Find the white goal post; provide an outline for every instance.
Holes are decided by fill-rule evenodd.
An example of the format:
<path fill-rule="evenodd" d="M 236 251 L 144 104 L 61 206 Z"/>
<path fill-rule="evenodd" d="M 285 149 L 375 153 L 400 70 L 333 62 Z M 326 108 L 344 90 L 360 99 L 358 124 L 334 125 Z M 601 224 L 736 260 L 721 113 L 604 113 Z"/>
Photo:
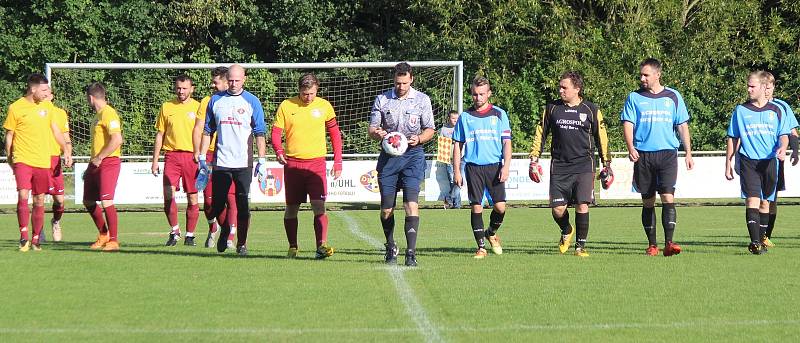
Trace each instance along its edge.
<path fill-rule="evenodd" d="M 172 87 L 174 76 L 187 73 L 194 80 L 195 90 L 193 97 L 199 100 L 210 93 L 210 69 L 222 66 L 227 67 L 234 63 L 47 63 L 45 73 L 53 88 L 55 96 L 54 103 L 68 111 L 76 156 L 88 155 L 89 130 L 93 122 L 94 115 L 87 106 L 83 89 L 90 81 L 102 81 L 108 89 L 109 103 L 117 109 L 123 121 L 123 157 L 130 161 L 150 159 L 155 132 L 153 126 L 161 104 L 174 98 Z M 297 95 L 297 79 L 305 72 L 315 72 L 321 83 L 318 95 L 330 101 L 334 106 L 343 135 L 345 157 L 352 158 L 372 157 L 378 150 L 378 145 L 367 138 L 367 129 L 370 109 L 376 96 L 394 85 L 391 70 L 398 62 L 338 62 L 334 63 L 241 63 L 247 70 L 248 79 L 244 87 L 262 100 L 268 128 L 271 126 L 277 106 L 282 100 Z M 414 87 L 431 96 L 437 127 L 441 126 L 450 110 L 463 111 L 463 61 L 407 61 L 414 69 Z M 435 145 L 430 143 L 426 145 L 426 151 L 433 152 Z"/>

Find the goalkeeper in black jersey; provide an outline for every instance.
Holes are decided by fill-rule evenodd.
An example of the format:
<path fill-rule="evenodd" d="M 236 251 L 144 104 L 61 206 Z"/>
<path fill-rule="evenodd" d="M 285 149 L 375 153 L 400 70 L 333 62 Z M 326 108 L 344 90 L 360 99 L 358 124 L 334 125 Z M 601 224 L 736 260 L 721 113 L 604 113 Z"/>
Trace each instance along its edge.
<path fill-rule="evenodd" d="M 548 135 L 552 135 L 549 193 L 549 199 L 553 217 L 562 232 L 558 248 L 562 254 L 568 250 L 573 234 L 577 232 L 575 248 L 575 255 L 585 257 L 589 255 L 585 247 L 589 226 L 589 204 L 594 202 L 594 151 L 597 147 L 603 167 L 601 174 L 604 188 L 609 186 L 613 176 L 610 167 L 610 157 L 607 145 L 607 134 L 602 114 L 595 104 L 583 99 L 583 79 L 578 72 L 566 72 L 560 77 L 559 90 L 561 99 L 547 104 L 536 130 L 530 155 L 531 163 L 531 178 L 538 182 L 540 168 L 538 163 Z M 575 206 L 575 227 L 570 226 L 568 205 Z"/>

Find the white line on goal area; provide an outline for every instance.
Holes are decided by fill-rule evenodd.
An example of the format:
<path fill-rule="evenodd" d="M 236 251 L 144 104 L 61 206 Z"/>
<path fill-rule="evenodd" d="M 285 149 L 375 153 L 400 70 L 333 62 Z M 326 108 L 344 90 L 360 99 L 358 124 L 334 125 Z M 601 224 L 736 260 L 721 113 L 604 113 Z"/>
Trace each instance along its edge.
<path fill-rule="evenodd" d="M 439 330 L 429 318 L 429 316 L 416 297 L 413 290 L 406 280 L 400 267 L 395 266 L 386 269 L 395 286 L 398 294 L 408 313 L 414 321 L 420 334 L 424 337 L 426 342 L 443 342 L 444 340 L 440 335 Z M 381 249 L 385 247 L 380 241 L 362 231 L 356 221 L 346 213 L 342 211 L 335 211 L 334 213 L 345 221 L 347 227 L 353 234 L 373 247 L 377 249 Z"/>
<path fill-rule="evenodd" d="M 355 334 L 359 333 L 376 334 L 409 333 L 418 332 L 418 329 L 404 328 L 326 328 L 305 328 L 301 329 L 281 328 L 147 328 L 121 327 L 117 328 L 109 327 L 75 328 L 6 328 L 0 327 L 0 334 L 93 334 L 97 333 L 120 334 L 161 334 L 165 335 L 182 334 L 231 334 L 248 335 L 271 334 L 288 334 L 292 335 L 322 333 L 327 334 Z M 610 330 L 639 329 L 660 329 L 724 327 L 747 326 L 780 325 L 800 325 L 800 320 L 746 320 L 744 321 L 704 321 L 653 323 L 606 323 L 584 324 L 546 325 L 509 325 L 493 327 L 442 327 L 437 329 L 446 332 L 496 332 L 501 331 L 536 332 L 578 330 L 593 330 L 597 331 Z"/>

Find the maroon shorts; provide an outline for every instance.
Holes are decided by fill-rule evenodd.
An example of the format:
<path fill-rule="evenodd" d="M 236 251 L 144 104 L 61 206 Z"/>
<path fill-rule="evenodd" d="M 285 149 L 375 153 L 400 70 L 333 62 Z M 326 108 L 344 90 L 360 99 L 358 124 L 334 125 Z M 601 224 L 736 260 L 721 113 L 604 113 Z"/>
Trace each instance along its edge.
<path fill-rule="evenodd" d="M 303 159 L 287 158 L 287 163 L 284 167 L 285 191 L 286 204 L 297 204 L 306 202 L 307 196 L 312 200 L 325 200 L 327 195 L 326 170 L 325 157 L 311 159 Z"/>
<path fill-rule="evenodd" d="M 171 186 L 178 190 L 181 188 L 181 183 L 186 193 L 198 193 L 195 185 L 198 168 L 198 164 L 194 160 L 192 152 L 178 151 L 170 151 L 165 153 L 165 164 L 163 178 L 163 182 L 164 186 Z"/>
<path fill-rule="evenodd" d="M 116 157 L 108 157 L 103 159 L 99 167 L 95 167 L 91 162 L 84 174 L 84 188 L 83 201 L 86 202 L 92 201 L 113 200 L 121 166 L 120 158 Z"/>
<path fill-rule="evenodd" d="M 36 195 L 48 193 L 50 186 L 50 168 L 41 168 L 33 167 L 23 163 L 14 163 L 14 174 L 18 191 L 24 189 L 30 190 L 32 194 Z"/>
<path fill-rule="evenodd" d="M 212 197 L 212 181 L 210 177 L 206 187 L 203 191 L 205 197 L 209 199 L 213 198 Z M 207 160 L 207 164 L 210 166 L 214 160 L 215 153 L 212 151 L 208 151 L 206 155 Z M 235 195 L 235 186 L 232 182 L 228 193 L 230 195 Z"/>
<path fill-rule="evenodd" d="M 53 195 L 64 195 L 64 178 L 62 168 L 61 160 L 60 156 L 51 156 L 50 181 L 50 189 L 48 194 Z"/>

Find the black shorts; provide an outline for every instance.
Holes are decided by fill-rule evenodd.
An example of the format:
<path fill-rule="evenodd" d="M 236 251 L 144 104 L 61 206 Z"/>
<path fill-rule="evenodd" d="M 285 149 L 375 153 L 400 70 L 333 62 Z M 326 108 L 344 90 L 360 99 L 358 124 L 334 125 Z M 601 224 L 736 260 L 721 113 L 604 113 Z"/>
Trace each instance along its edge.
<path fill-rule="evenodd" d="M 784 161 L 779 160 L 778 163 L 778 169 L 777 190 L 779 191 L 784 191 L 786 190 L 785 183 Z"/>
<path fill-rule="evenodd" d="M 657 191 L 660 194 L 674 194 L 677 177 L 677 150 L 663 150 L 650 152 L 639 151 L 639 157 L 638 161 L 634 163 L 633 186 L 634 191 L 642 194 L 642 198 L 649 198 L 654 197 Z"/>
<path fill-rule="evenodd" d="M 465 170 L 466 180 L 468 191 L 468 197 L 471 205 L 481 204 L 484 192 L 486 190 L 494 203 L 502 202 L 506 202 L 505 183 L 499 181 L 500 172 L 502 167 L 500 163 L 494 163 L 496 164 L 484 165 L 466 164 Z"/>
<path fill-rule="evenodd" d="M 565 205 L 588 204 L 594 203 L 594 172 L 570 174 L 551 174 L 549 187 L 550 201 L 550 207 L 556 207 Z"/>
<path fill-rule="evenodd" d="M 759 160 L 751 159 L 739 154 L 740 164 L 740 171 L 739 169 L 742 198 L 756 197 L 765 200 L 774 201 L 777 190 L 778 172 L 778 164 L 776 158 Z"/>

